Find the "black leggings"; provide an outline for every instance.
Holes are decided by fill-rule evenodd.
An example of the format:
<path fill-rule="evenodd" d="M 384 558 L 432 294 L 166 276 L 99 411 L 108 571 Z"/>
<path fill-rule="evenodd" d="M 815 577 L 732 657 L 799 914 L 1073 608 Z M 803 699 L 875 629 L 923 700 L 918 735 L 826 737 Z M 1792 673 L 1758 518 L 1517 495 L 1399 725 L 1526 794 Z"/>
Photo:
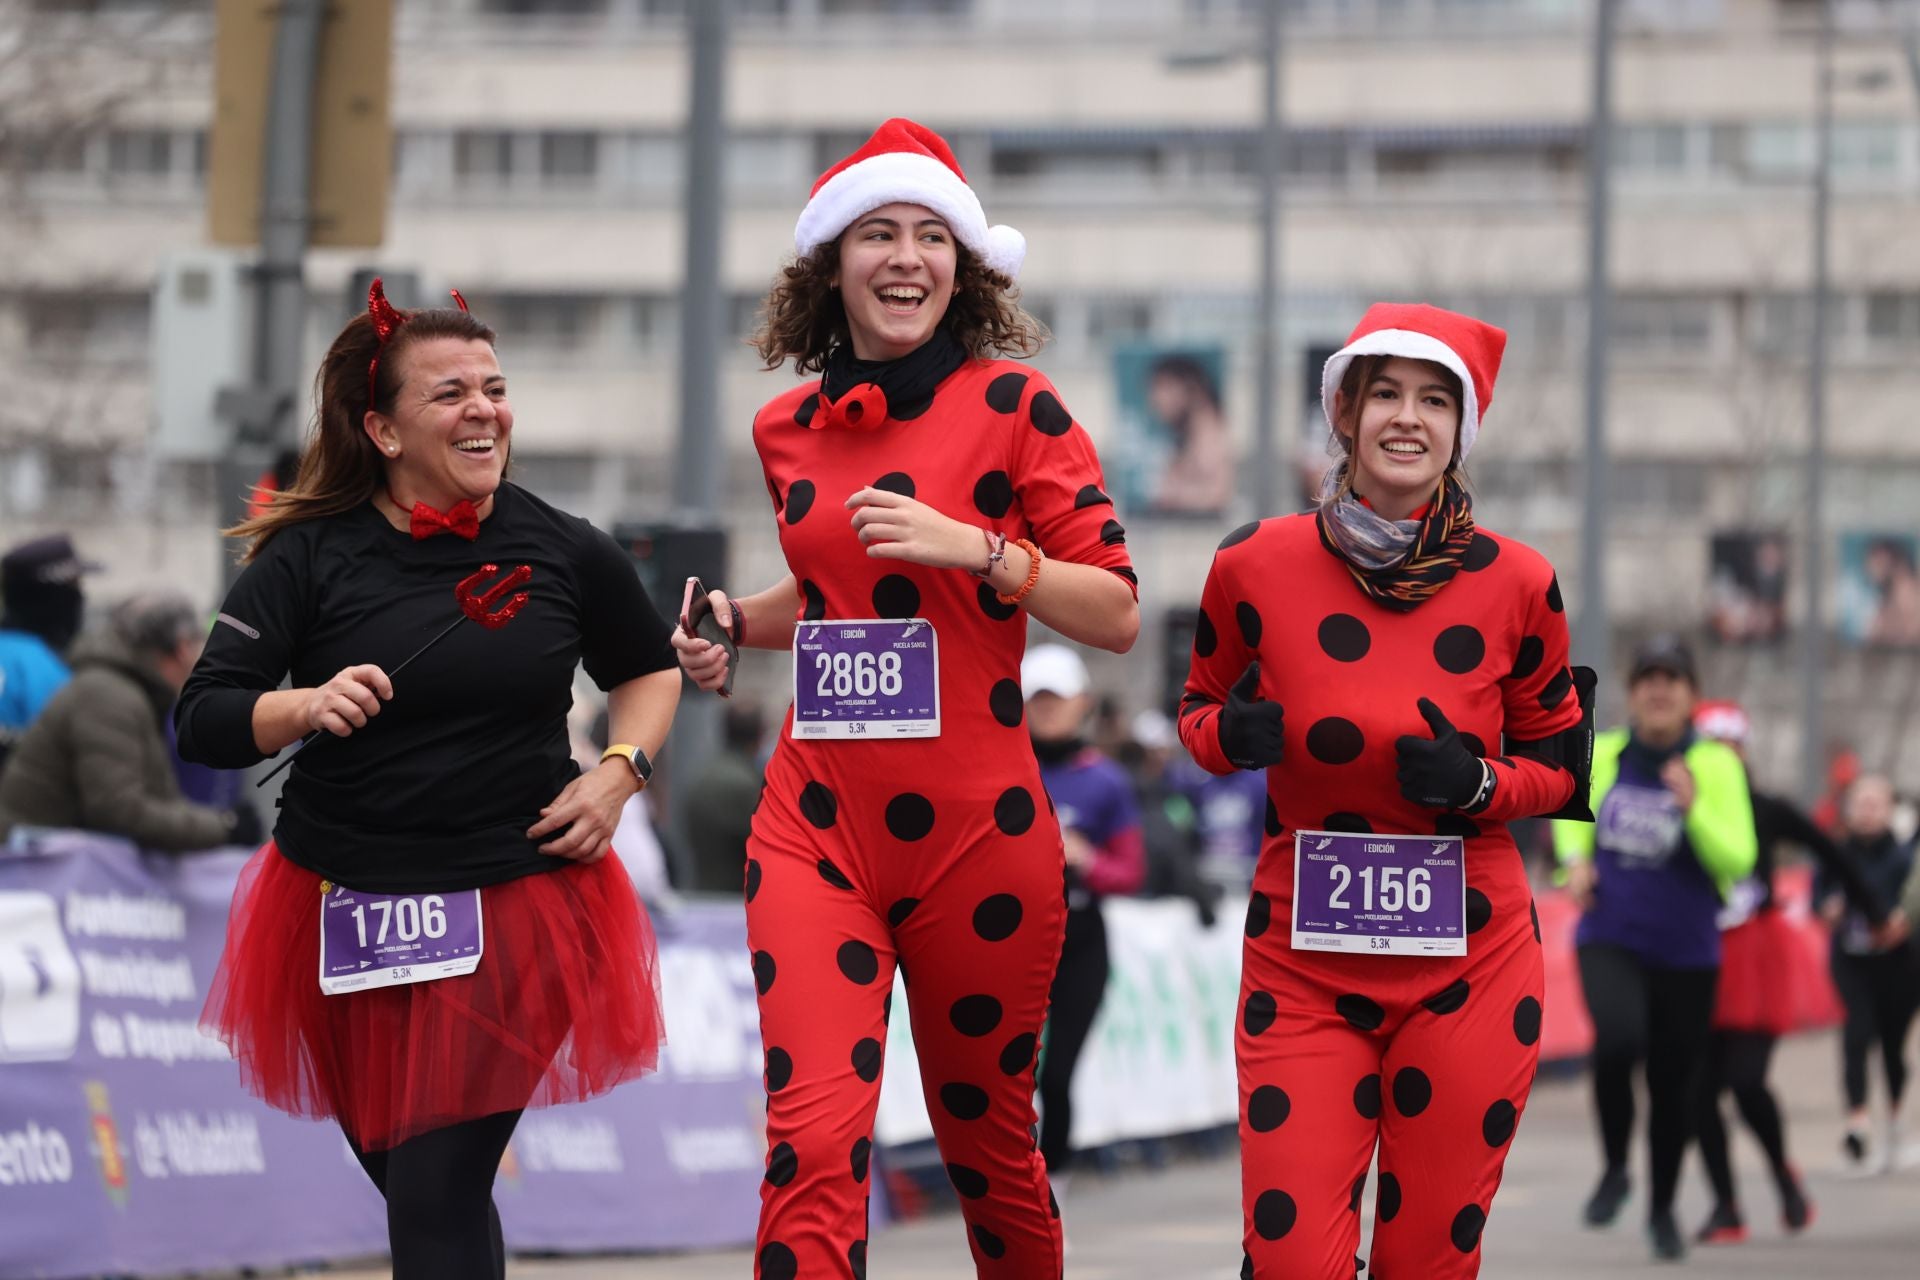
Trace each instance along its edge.
<path fill-rule="evenodd" d="M 1038 1085 L 1041 1103 L 1040 1150 L 1050 1173 L 1064 1173 L 1071 1159 L 1071 1079 L 1105 991 L 1110 969 L 1106 929 L 1098 905 L 1068 910 L 1062 950 L 1052 988 Z"/>
<path fill-rule="evenodd" d="M 1625 1174 L 1635 1113 L 1633 1070 L 1644 1062 L 1649 1099 L 1650 1212 L 1659 1213 L 1672 1210 L 1683 1153 L 1692 1133 L 1700 1075 L 1705 1066 L 1718 969 L 1682 970 L 1649 966 L 1634 952 L 1606 943 L 1579 947 L 1579 966 L 1587 1005 L 1595 1027 L 1593 1070 L 1596 1113 L 1608 1173 Z"/>
<path fill-rule="evenodd" d="M 1698 1144 L 1718 1205 L 1732 1208 L 1739 1202 L 1729 1155 L 1728 1135 L 1720 1109 L 1720 1094 L 1731 1091 L 1739 1112 L 1762 1145 L 1777 1186 L 1785 1191 L 1794 1181 L 1787 1157 L 1783 1116 L 1767 1084 L 1770 1060 L 1777 1038 L 1767 1032 L 1720 1030 L 1712 1031 L 1697 1123 Z"/>
<path fill-rule="evenodd" d="M 1843 1038 L 1843 1075 L 1847 1106 L 1858 1109 L 1868 1105 L 1867 1062 L 1876 1041 L 1880 1047 L 1891 1108 L 1898 1110 L 1908 1077 L 1905 1040 L 1915 1015 L 1917 981 L 1913 950 L 1905 945 L 1891 952 L 1857 956 L 1835 950 L 1832 956 L 1831 971 L 1846 1010 Z"/>
<path fill-rule="evenodd" d="M 357 1159 L 386 1200 L 394 1280 L 504 1280 L 506 1255 L 492 1189 L 499 1164 L 522 1112 L 516 1109 L 429 1131 L 385 1151 L 366 1152 L 348 1137 Z"/>

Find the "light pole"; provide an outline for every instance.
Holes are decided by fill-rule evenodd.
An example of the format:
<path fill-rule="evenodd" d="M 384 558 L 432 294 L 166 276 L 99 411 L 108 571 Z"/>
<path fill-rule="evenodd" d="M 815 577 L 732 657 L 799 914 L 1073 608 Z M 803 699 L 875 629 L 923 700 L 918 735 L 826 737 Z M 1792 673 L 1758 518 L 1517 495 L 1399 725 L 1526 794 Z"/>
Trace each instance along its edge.
<path fill-rule="evenodd" d="M 1825 582 L 1824 480 L 1826 459 L 1825 387 L 1828 340 L 1827 319 L 1830 272 L 1829 234 L 1831 191 L 1831 147 L 1833 80 L 1833 0 L 1824 0 L 1821 10 L 1816 59 L 1817 90 L 1813 227 L 1812 335 L 1808 379 L 1808 431 L 1803 559 L 1806 577 L 1801 642 L 1802 739 L 1801 750 L 1802 798 L 1811 804 L 1820 795 L 1825 774 L 1824 683 L 1825 639 L 1823 602 Z"/>
<path fill-rule="evenodd" d="M 1263 72 L 1262 77 L 1263 117 L 1258 150 L 1259 192 L 1259 278 L 1255 329 L 1256 369 L 1254 456 L 1252 495 L 1255 519 L 1276 513 L 1276 434 L 1279 324 L 1280 218 L 1278 187 L 1285 156 L 1281 106 L 1282 0 L 1264 0 L 1261 11 Z"/>
<path fill-rule="evenodd" d="M 1580 554 L 1581 580 L 1580 605 L 1573 638 L 1575 659 L 1604 672 L 1610 668 L 1609 632 L 1605 569 L 1609 463 L 1605 414 L 1610 333 L 1609 233 L 1610 229 L 1612 150 L 1612 67 L 1618 0 L 1600 0 L 1595 18 L 1591 117 L 1588 142 L 1588 322 L 1585 403 L 1585 490 Z"/>

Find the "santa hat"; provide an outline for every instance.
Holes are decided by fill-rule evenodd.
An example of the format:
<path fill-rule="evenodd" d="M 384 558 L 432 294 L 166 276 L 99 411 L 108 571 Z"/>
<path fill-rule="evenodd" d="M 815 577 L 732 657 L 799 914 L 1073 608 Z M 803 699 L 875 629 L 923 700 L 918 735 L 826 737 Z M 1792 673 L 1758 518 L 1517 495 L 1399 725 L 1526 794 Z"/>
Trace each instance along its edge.
<path fill-rule="evenodd" d="M 1507 337 L 1505 331 L 1474 318 L 1423 304 L 1376 303 L 1369 308 L 1348 339 L 1348 343 L 1325 362 L 1322 378 L 1322 405 L 1329 427 L 1339 434 L 1335 418 L 1335 397 L 1352 362 L 1358 356 L 1384 355 L 1427 361 L 1443 366 L 1459 378 L 1463 391 L 1459 429 L 1459 458 L 1465 459 L 1476 437 L 1482 416 L 1490 404 Z"/>
<path fill-rule="evenodd" d="M 1694 729 L 1700 737 L 1743 746 L 1750 738 L 1751 724 L 1746 712 L 1738 702 L 1726 700 L 1703 700 L 1696 706 L 1693 718 Z"/>
<path fill-rule="evenodd" d="M 823 244 L 835 240 L 861 216 L 890 203 L 909 203 L 925 206 L 942 217 L 958 240 L 990 269 L 1011 278 L 1017 275 L 1025 255 L 1025 236 L 1009 226 L 988 224 L 982 206 L 947 143 L 937 133 L 903 117 L 885 121 L 860 148 L 826 171 L 815 184 L 795 227 L 795 251 L 803 258 Z"/>

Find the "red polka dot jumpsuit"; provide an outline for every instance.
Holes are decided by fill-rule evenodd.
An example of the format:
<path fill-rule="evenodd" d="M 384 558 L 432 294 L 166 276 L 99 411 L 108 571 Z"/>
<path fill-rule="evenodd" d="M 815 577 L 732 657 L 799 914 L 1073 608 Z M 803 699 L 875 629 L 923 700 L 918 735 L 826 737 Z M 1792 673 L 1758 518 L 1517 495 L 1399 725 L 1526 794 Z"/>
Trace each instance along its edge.
<path fill-rule="evenodd" d="M 1133 578 L 1092 444 L 1042 375 L 1009 360 L 969 360 L 943 380 L 925 413 L 872 430 L 808 429 L 819 407 L 817 381 L 778 397 L 759 413 L 753 431 L 806 619 L 927 618 L 938 636 L 941 735 L 884 741 L 792 739 L 791 717 L 773 756 L 748 848 L 746 904 L 766 1056 L 769 1158 L 758 1239 L 760 1280 L 863 1276 L 870 1151 L 894 967 L 904 971 L 927 1104 L 980 1275 L 1052 1280 L 1062 1272 L 1059 1223 L 1033 1137 L 1033 1065 L 1064 926 L 1062 842 L 1024 727 L 1020 671 L 1025 615 L 966 572 L 870 558 L 851 526 L 844 499 L 869 484 L 911 496 L 958 520 L 1032 539 L 1049 558 L 1097 565 Z"/>
<path fill-rule="evenodd" d="M 1537 1063 L 1543 985 L 1538 926 L 1523 865 L 1504 820 L 1558 809 L 1576 787 L 1572 774 L 1543 760 L 1495 755 L 1503 740 L 1539 741 L 1580 724 L 1561 597 L 1549 563 L 1527 546 L 1480 530 L 1451 582 L 1410 612 L 1393 612 L 1361 592 L 1344 562 L 1322 545 L 1312 514 L 1272 519 L 1242 528 L 1225 539 L 1206 578 L 1180 737 L 1205 768 L 1231 772 L 1217 735 L 1221 702 L 1252 660 L 1261 662 L 1260 696 L 1284 707 L 1283 760 L 1269 770 L 1266 830 L 1245 932 L 1241 1022 L 1235 1035 L 1241 1107 L 1245 1275 L 1263 1280 L 1346 1280 L 1354 1274 L 1367 1167 L 1379 1143 L 1376 1226 L 1369 1275 L 1390 1280 L 1441 1280 L 1478 1274 L 1480 1236 Z M 1291 941 L 1295 830 L 1465 835 L 1467 956 L 1449 958 L 1293 951 Z M 1416 704 L 1430 698 L 1498 775 L 1492 806 L 1471 818 L 1411 804 L 1396 786 L 1396 738 L 1433 735 Z"/>

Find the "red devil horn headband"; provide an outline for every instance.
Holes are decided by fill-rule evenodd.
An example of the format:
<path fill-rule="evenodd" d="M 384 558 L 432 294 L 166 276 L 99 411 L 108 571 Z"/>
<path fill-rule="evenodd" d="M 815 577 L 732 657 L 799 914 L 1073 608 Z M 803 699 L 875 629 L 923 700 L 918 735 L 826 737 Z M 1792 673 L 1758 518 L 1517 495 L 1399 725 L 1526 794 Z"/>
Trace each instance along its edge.
<path fill-rule="evenodd" d="M 372 319 L 379 344 L 369 366 L 369 408 L 373 405 L 376 396 L 377 372 L 380 354 L 392 336 L 408 319 L 407 314 L 392 306 L 385 294 L 381 277 L 375 277 L 370 284 L 368 294 L 368 311 Z M 456 288 L 449 291 L 460 311 L 467 312 L 469 308 L 464 298 Z"/>

